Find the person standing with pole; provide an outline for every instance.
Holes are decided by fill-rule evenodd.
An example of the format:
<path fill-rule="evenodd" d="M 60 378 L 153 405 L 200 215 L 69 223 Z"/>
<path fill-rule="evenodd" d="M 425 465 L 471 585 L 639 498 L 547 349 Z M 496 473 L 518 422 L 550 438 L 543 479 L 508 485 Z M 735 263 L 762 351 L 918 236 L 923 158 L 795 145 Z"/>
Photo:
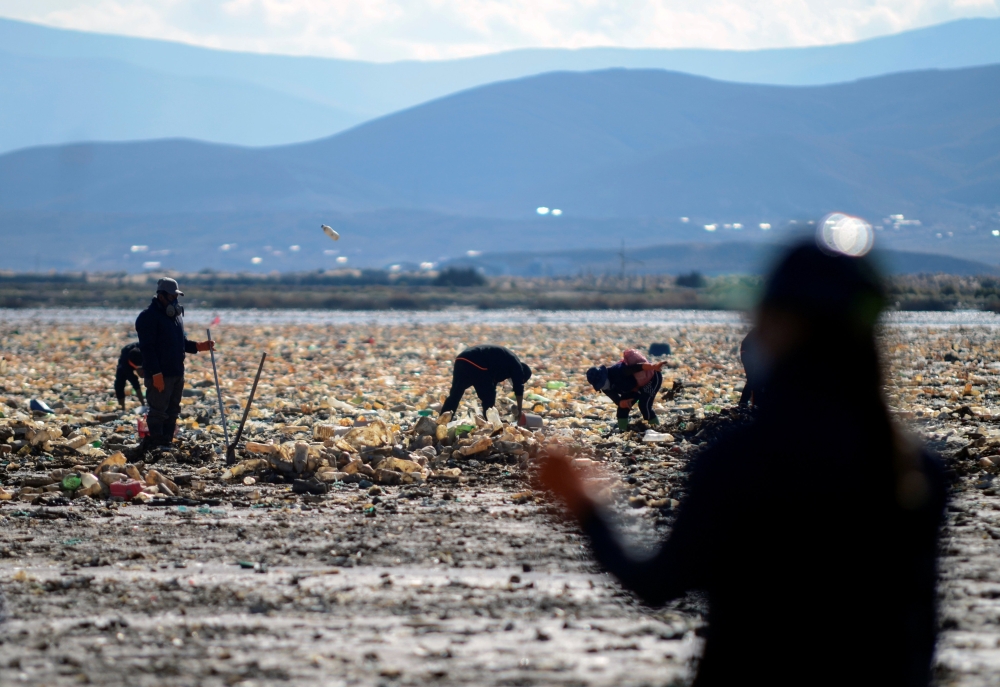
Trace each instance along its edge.
<path fill-rule="evenodd" d="M 146 387 L 146 400 L 149 410 L 147 422 L 149 434 L 138 447 L 139 455 L 158 446 L 168 446 L 172 441 L 179 413 L 184 383 L 184 363 L 186 354 L 204 351 L 214 351 L 214 340 L 195 342 L 186 338 L 183 325 L 184 308 L 178 302 L 178 297 L 184 295 L 175 280 L 170 278 L 160 278 L 157 284 L 157 292 L 151 303 L 137 318 L 135 324 L 143 357 L 144 382 Z"/>

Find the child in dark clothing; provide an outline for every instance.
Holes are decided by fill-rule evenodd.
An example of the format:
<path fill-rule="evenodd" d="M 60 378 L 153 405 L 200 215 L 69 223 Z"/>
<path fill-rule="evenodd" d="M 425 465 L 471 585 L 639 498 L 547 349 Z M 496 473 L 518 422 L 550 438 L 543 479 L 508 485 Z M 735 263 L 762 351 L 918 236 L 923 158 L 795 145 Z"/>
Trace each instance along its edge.
<path fill-rule="evenodd" d="M 136 341 L 127 345 L 121 349 L 120 356 L 117 364 L 114 383 L 114 392 L 119 405 L 124 412 L 125 408 L 125 393 L 126 383 L 130 383 L 134 390 L 141 406 L 145 401 L 139 377 L 143 374 L 142 363 L 142 355 L 139 345 Z"/>
<path fill-rule="evenodd" d="M 653 364 L 633 348 L 624 351 L 622 360 L 609 367 L 605 366 L 592 367 L 587 372 L 587 380 L 596 390 L 604 393 L 617 405 L 617 423 L 620 430 L 625 432 L 628 428 L 628 419 L 632 405 L 637 405 L 644 420 L 654 427 L 660 423 L 653 409 L 653 403 L 662 383 L 662 362 Z"/>

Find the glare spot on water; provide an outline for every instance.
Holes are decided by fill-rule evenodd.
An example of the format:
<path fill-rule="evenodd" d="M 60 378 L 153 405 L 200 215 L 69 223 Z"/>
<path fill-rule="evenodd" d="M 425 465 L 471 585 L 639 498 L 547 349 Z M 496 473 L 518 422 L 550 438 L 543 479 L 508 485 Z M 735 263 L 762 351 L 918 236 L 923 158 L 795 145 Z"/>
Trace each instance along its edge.
<path fill-rule="evenodd" d="M 431 262 L 421 262 L 419 267 L 423 270 L 429 270 L 433 269 L 435 263 Z"/>
<path fill-rule="evenodd" d="M 482 255 L 483 251 L 479 250 L 467 250 L 466 252 L 467 256 L 472 257 L 477 257 L 481 255 Z"/>
<path fill-rule="evenodd" d="M 336 262 L 342 264 L 347 262 L 348 258 L 345 256 L 341 256 L 336 258 Z"/>
<path fill-rule="evenodd" d="M 832 213 L 823 218 L 818 227 L 817 238 L 822 248 L 832 251 L 855 257 L 863 256 L 871 250 L 874 240 L 874 232 L 872 226 L 863 219 L 840 213 Z"/>
<path fill-rule="evenodd" d="M 148 261 L 143 263 L 143 269 L 157 269 L 161 267 L 161 262 L 157 261 Z"/>
<path fill-rule="evenodd" d="M 712 232 L 716 231 L 717 227 L 717 224 L 707 224 L 703 226 L 706 231 Z"/>
<path fill-rule="evenodd" d="M 759 226 L 760 229 L 766 231 L 771 229 L 772 225 L 769 223 L 760 223 Z"/>
<path fill-rule="evenodd" d="M 257 265 L 257 264 L 261 264 L 263 260 L 261 257 L 254 257 L 251 259 L 251 263 Z"/>
<path fill-rule="evenodd" d="M 687 223 L 690 221 L 689 217 L 681 217 L 680 220 L 683 223 Z"/>
<path fill-rule="evenodd" d="M 293 245 L 288 248 L 292 252 L 297 252 L 301 249 L 299 245 Z"/>
<path fill-rule="evenodd" d="M 561 216 L 562 212 L 562 210 L 557 208 L 551 211 L 552 216 Z"/>
<path fill-rule="evenodd" d="M 545 215 L 549 214 L 550 210 L 548 207 L 547 207 L 541 206 L 543 207 L 538 207 L 536 210 L 537 214 L 541 215 Z"/>
<path fill-rule="evenodd" d="M 219 250 L 224 251 L 228 251 L 236 247 L 236 244 L 234 244 L 226 243 L 219 246 Z"/>
<path fill-rule="evenodd" d="M 130 250 L 133 253 L 145 252 L 148 251 L 148 246 L 144 245 L 132 245 Z"/>

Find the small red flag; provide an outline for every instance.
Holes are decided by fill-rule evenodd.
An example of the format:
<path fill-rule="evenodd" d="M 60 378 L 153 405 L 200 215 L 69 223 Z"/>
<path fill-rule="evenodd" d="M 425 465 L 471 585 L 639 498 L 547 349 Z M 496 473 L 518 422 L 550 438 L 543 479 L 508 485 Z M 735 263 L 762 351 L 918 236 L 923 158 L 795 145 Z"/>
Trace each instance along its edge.
<path fill-rule="evenodd" d="M 219 325 L 221 321 L 219 316 L 216 316 L 212 321 L 209 326 L 214 326 Z"/>

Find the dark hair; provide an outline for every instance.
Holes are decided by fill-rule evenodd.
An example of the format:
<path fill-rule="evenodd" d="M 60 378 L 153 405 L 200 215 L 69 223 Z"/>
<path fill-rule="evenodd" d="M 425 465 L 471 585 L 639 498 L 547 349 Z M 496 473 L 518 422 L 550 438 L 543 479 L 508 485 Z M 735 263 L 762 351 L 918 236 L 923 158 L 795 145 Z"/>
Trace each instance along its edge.
<path fill-rule="evenodd" d="M 526 364 L 522 362 L 521 364 L 522 374 L 523 375 L 522 382 L 526 382 L 530 379 L 532 375 L 532 371 L 530 367 Z"/>
<path fill-rule="evenodd" d="M 827 252 L 808 242 L 792 248 L 779 262 L 769 277 L 760 306 L 761 312 L 775 311 L 792 316 L 801 325 L 800 337 L 795 346 L 776 366 L 768 390 L 768 397 L 782 387 L 793 396 L 816 384 L 820 378 L 836 381 L 823 387 L 825 396 L 841 396 L 852 408 L 860 430 L 871 439 L 873 454 L 891 457 L 897 503 L 907 508 L 919 506 L 928 493 L 918 451 L 895 425 L 883 394 L 883 367 L 876 335 L 878 319 L 886 303 L 886 293 L 881 276 L 869 259 Z"/>
<path fill-rule="evenodd" d="M 595 367 L 588 368 L 586 375 L 588 381 L 595 390 L 602 390 L 608 379 L 608 375 L 607 368 L 604 366 Z"/>
<path fill-rule="evenodd" d="M 141 367 L 143 363 L 143 357 L 140 348 L 132 348 L 128 353 L 128 361 L 138 367 Z"/>

